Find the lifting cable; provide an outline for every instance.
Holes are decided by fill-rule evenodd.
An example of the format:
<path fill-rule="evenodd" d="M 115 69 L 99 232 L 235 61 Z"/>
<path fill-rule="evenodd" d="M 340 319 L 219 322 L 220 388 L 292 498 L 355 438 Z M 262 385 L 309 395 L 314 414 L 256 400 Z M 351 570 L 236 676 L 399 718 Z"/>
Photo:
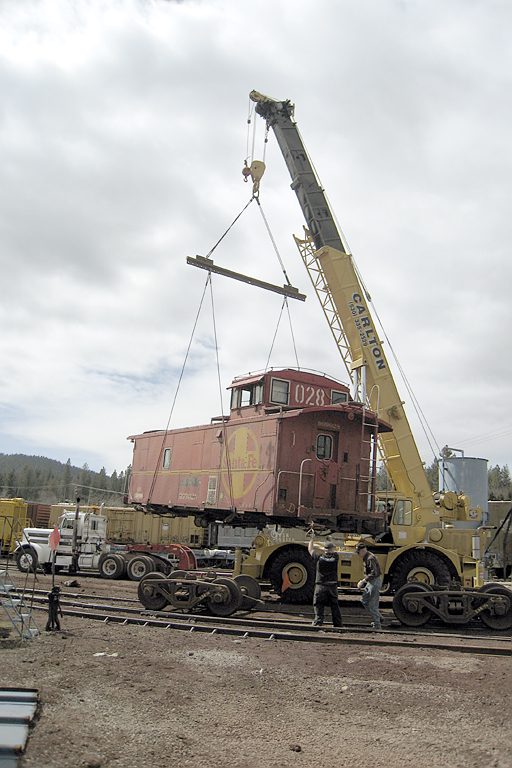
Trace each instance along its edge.
<path fill-rule="evenodd" d="M 169 416 L 163 437 L 158 460 L 153 476 L 149 494 L 148 493 L 147 507 L 149 508 L 151 501 L 151 497 L 154 490 L 159 467 L 160 467 L 165 446 L 165 442 L 174 410 L 178 394 L 181 384 L 196 328 L 206 292 L 208 281 L 211 277 L 209 273 L 206 281 L 193 327 L 182 368 L 180 374 Z"/>
<path fill-rule="evenodd" d="M 278 249 L 274 238 L 270 229 L 269 225 L 262 207 L 260 202 L 258 194 L 254 194 L 252 199 L 256 199 L 256 200 L 268 233 L 276 254 L 285 278 L 288 285 L 292 286 L 291 285 Z"/>
<path fill-rule="evenodd" d="M 286 306 L 290 328 L 297 367 L 300 368 L 295 340 L 292 323 L 288 300 L 285 295 L 277 324 L 274 336 L 267 361 L 266 368 L 267 370 L 268 368 L 272 352 L 279 327 L 284 307 Z M 268 233 L 282 270 L 286 283 L 291 286 L 285 267 L 277 246 L 261 204 L 258 192 L 253 195 L 256 200 Z"/>
<path fill-rule="evenodd" d="M 283 303 L 281 309 L 276 328 L 265 367 L 265 370 L 268 370 L 273 349 L 277 335 L 280 323 L 284 308 L 286 306 L 289 322 L 295 356 L 297 367 L 300 371 L 300 367 L 293 330 L 290 313 L 288 301 L 287 297 L 284 297 Z"/>
<path fill-rule="evenodd" d="M 211 273 L 209 273 L 208 278 L 210 285 L 210 289 L 212 312 L 212 318 L 214 335 L 216 359 L 217 372 L 221 412 L 223 444 L 224 444 L 230 501 L 230 508 L 233 515 L 236 511 L 234 506 L 233 485 L 233 481 L 227 436 L 226 421 L 222 404 L 222 385 L 221 380 L 218 347 L 215 313 L 213 290 L 213 285 L 211 277 Z"/>
<path fill-rule="evenodd" d="M 258 199 L 253 196 L 238 215 L 236 217 L 231 224 L 224 233 L 206 255 L 206 258 L 209 258 L 213 252 L 228 233 L 232 228 L 254 199 Z"/>

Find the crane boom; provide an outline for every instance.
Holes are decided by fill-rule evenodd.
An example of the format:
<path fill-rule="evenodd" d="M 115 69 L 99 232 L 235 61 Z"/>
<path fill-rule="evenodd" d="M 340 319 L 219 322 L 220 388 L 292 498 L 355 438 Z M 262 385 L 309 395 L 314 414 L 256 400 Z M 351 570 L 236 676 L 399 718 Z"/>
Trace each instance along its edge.
<path fill-rule="evenodd" d="M 379 447 L 391 481 L 396 491 L 413 500 L 414 508 L 427 514 L 420 515 L 423 526 L 439 522 L 439 506 L 434 503 L 429 482 L 400 397 L 368 307 L 367 295 L 359 280 L 352 256 L 346 249 L 325 195 L 316 175 L 293 118 L 294 108 L 290 101 L 276 101 L 253 90 L 249 96 L 256 105 L 255 110 L 273 130 L 283 155 L 292 180 L 291 186 L 296 194 L 307 224 L 306 240 L 295 239 L 351 377 L 363 385 L 362 399 L 392 425 L 394 431 L 379 436 Z M 445 499 L 452 520 L 454 506 L 460 506 L 452 496 Z"/>

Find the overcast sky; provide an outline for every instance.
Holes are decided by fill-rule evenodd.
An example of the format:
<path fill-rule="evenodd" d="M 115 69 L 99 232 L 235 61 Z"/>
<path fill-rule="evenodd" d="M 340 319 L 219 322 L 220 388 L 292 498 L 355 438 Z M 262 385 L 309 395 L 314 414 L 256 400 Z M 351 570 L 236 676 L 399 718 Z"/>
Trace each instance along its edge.
<path fill-rule="evenodd" d="M 131 461 L 130 435 L 166 426 L 172 409 L 171 428 L 206 423 L 230 407 L 226 388 L 234 376 L 266 367 L 281 310 L 281 297 L 214 275 L 199 314 L 207 273 L 186 264 L 186 256 L 207 255 L 251 198 L 241 173 L 245 158 L 264 158 L 263 124 L 247 128 L 250 90 L 295 103 L 297 123 L 391 344 L 434 436 L 430 449 L 402 380 L 397 379 L 423 460 L 429 464 L 445 444 L 495 464 L 512 466 L 511 242 L 512 144 L 512 5 L 506 0 L 75 0 L 2 0 L 0 7 L 0 251 L 2 282 L 0 309 L 0 452 L 41 455 L 94 469 L 124 470 Z M 309 296 L 306 302 L 288 302 L 299 364 L 347 381 L 343 365 L 291 236 L 302 233 L 303 218 L 273 133 L 267 145 L 260 201 L 291 283 Z M 282 269 L 256 204 L 250 205 L 211 256 L 219 265 L 283 285 Z M 283 317 L 270 358 L 273 367 L 297 365 L 290 325 Z M 178 384 L 190 342 L 190 351 L 179 389 Z"/>

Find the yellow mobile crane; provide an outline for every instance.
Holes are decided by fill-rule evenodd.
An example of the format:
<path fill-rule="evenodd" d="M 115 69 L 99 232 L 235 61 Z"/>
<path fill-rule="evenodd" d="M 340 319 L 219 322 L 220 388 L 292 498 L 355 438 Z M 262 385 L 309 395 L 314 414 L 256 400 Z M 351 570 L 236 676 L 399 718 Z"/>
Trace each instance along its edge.
<path fill-rule="evenodd" d="M 428 621 L 432 613 L 438 613 L 446 621 L 465 621 L 477 614 L 487 618 L 491 626 L 512 622 L 511 600 L 502 595 L 484 603 L 467 592 L 465 598 L 456 590 L 457 616 L 453 619 L 453 603 L 430 595 L 435 584 L 445 589 L 454 583 L 472 591 L 483 587 L 484 571 L 480 559 L 488 534 L 484 528 L 462 528 L 451 525 L 456 521 L 480 521 L 482 508 L 470 506 L 469 496 L 451 491 L 433 494 L 380 340 L 368 307 L 368 296 L 358 276 L 352 256 L 346 249 L 293 118 L 294 106 L 288 101 L 276 101 L 254 91 L 250 95 L 256 111 L 274 132 L 292 179 L 292 184 L 307 223 L 304 239 L 295 239 L 359 399 L 391 424 L 393 431 L 378 435 L 379 450 L 395 492 L 384 498 L 374 492 L 370 496 L 371 507 L 387 515 L 388 527 L 384 535 L 365 539 L 368 548 L 379 557 L 386 589 L 396 593 L 412 580 L 415 604 L 406 594 L 399 602 L 398 610 L 409 623 L 419 625 Z M 259 535 L 250 554 L 238 557 L 237 570 L 260 579 L 270 579 L 275 590 L 288 602 L 302 602 L 312 598 L 314 573 L 311 560 L 300 543 L 272 544 Z M 354 587 L 362 576 L 362 561 L 355 553 L 356 537 L 345 539 L 340 558 L 339 586 Z M 244 175 L 252 175 L 257 194 L 263 169 L 261 162 L 255 161 Z"/>

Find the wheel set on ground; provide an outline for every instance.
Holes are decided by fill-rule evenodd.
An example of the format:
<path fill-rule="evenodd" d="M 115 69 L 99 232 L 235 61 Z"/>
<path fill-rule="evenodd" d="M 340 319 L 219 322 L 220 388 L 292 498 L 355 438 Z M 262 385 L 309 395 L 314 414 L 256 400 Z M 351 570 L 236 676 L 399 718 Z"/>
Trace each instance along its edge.
<path fill-rule="evenodd" d="M 418 627 L 426 625 L 434 615 L 447 624 L 465 624 L 477 617 L 490 629 L 505 630 L 512 628 L 512 591 L 504 586 L 489 583 L 478 589 L 448 588 L 412 581 L 400 587 L 393 599 L 393 610 L 400 623 L 410 627 Z"/>
<path fill-rule="evenodd" d="M 259 583 L 250 576 L 242 575 L 234 578 L 218 577 L 213 573 L 211 578 L 206 578 L 194 573 L 183 571 L 175 571 L 167 577 L 161 573 L 155 572 L 141 578 L 138 587 L 138 598 L 147 610 L 161 611 L 169 604 L 175 609 L 188 611 L 200 607 L 206 607 L 213 614 L 220 617 L 227 617 L 239 610 L 250 610 L 260 601 L 261 589 Z"/>

